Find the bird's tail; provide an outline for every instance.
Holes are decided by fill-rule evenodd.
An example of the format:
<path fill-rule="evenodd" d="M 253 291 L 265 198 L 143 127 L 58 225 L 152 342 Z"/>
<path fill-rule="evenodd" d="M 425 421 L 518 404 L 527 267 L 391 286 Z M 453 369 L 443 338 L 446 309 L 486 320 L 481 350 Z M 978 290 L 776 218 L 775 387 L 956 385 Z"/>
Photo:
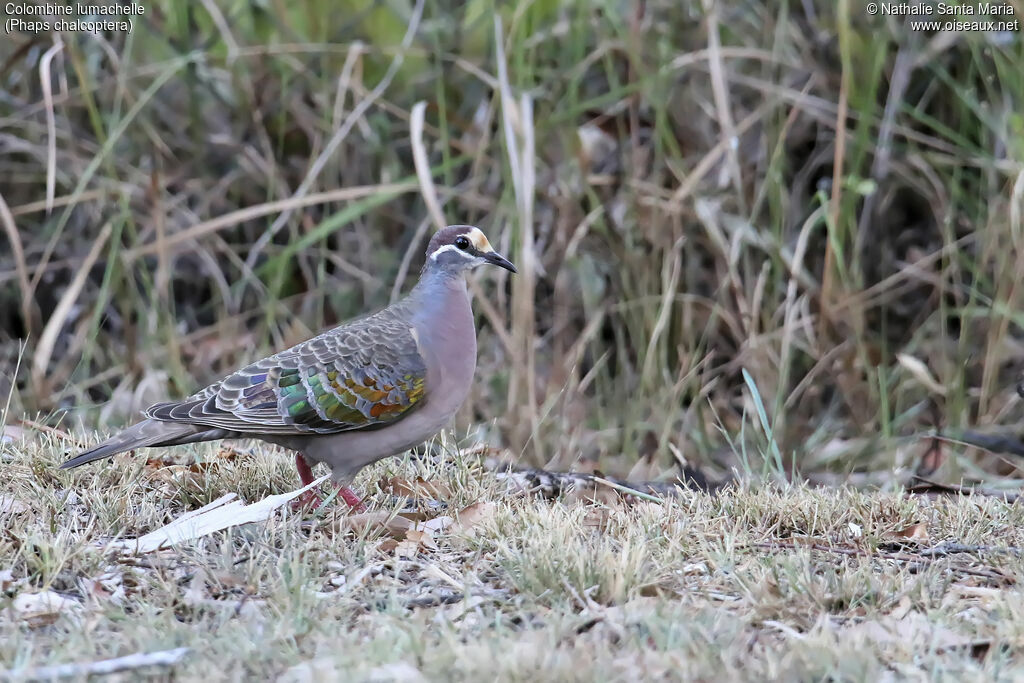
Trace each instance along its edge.
<path fill-rule="evenodd" d="M 163 422 L 150 419 L 146 419 L 128 428 L 96 446 L 61 464 L 60 469 L 69 469 L 139 447 L 173 445 L 205 440 L 219 437 L 212 433 L 222 431 L 189 424 Z"/>

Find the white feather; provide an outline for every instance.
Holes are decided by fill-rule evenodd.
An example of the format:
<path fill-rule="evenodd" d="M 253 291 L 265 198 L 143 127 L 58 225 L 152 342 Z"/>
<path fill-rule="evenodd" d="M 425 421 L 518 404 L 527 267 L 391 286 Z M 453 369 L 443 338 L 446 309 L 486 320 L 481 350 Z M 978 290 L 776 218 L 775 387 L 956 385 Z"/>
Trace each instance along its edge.
<path fill-rule="evenodd" d="M 430 255 L 431 260 L 436 260 L 440 254 L 449 251 L 454 251 L 465 258 L 472 260 L 476 258 L 475 256 L 464 251 L 452 244 L 448 244 L 441 247 Z"/>

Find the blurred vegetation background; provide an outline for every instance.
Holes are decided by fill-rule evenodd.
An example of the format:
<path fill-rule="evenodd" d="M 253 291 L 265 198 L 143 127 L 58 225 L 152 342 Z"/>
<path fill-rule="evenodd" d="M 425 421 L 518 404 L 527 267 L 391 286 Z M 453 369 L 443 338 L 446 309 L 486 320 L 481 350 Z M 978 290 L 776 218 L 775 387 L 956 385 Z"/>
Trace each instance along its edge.
<path fill-rule="evenodd" d="M 0 46 L 0 399 L 10 394 L 9 425 L 22 416 L 64 428 L 108 428 L 128 421 L 152 401 L 183 395 L 246 362 L 394 299 L 414 281 L 429 234 L 440 222 L 478 224 L 520 268 L 520 276 L 484 272 L 472 282 L 481 331 L 478 380 L 458 424 L 536 464 L 626 472 L 639 460 L 666 472 L 681 460 L 713 472 L 798 472 L 819 481 L 884 481 L 895 468 L 912 468 L 929 446 L 921 432 L 1018 425 L 1022 410 L 1013 388 L 1021 373 L 1024 175 L 1024 53 L 1020 33 L 912 32 L 908 17 L 869 16 L 860 0 L 779 2 L 650 0 L 494 2 L 323 0 L 146 0 L 130 34 L 10 34 Z M 947 477 L 1007 474 L 1010 464 L 954 448 Z"/>

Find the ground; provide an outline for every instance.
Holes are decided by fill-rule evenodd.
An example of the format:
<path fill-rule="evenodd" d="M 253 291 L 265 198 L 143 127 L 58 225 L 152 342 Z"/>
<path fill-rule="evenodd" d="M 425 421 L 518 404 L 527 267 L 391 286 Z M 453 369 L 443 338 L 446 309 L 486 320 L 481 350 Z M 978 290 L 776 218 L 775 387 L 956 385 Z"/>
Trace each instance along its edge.
<path fill-rule="evenodd" d="M 364 471 L 355 484 L 366 496 L 369 512 L 350 518 L 337 506 L 322 517 L 281 507 L 268 521 L 240 526 L 146 555 L 120 554 L 108 548 L 111 537 L 137 537 L 231 492 L 250 502 L 298 488 L 288 455 L 253 443 L 227 449 L 212 445 L 120 457 L 64 473 L 54 467 L 75 446 L 55 435 L 3 444 L 0 490 L 0 662 L 13 679 L 39 666 L 89 662 L 145 652 L 190 648 L 172 668 L 139 669 L 131 673 L 176 679 L 383 680 L 766 680 L 1009 679 L 1024 673 L 1017 657 L 1024 642 L 1024 599 L 1015 584 L 1024 573 L 1023 510 L 1001 498 L 746 485 L 710 493 L 686 492 L 658 503 L 601 490 L 594 500 L 571 491 L 553 500 L 527 492 L 483 467 L 479 458 L 444 444 L 439 456 L 396 458 Z M 384 521 L 402 506 L 416 513 Z M 171 455 L 191 467 L 156 459 Z"/>

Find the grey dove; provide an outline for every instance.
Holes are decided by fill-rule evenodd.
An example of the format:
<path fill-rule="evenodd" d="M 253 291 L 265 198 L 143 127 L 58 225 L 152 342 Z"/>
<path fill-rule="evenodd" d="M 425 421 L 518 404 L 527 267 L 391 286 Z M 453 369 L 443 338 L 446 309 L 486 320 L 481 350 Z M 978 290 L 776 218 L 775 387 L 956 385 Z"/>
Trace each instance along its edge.
<path fill-rule="evenodd" d="M 348 322 L 283 351 L 249 365 L 181 401 L 157 403 L 143 412 L 147 418 L 60 465 L 64 470 L 140 447 L 161 447 L 229 438 L 255 438 L 295 451 L 296 463 L 303 485 L 313 481 L 311 466 L 321 462 L 329 466 L 341 497 L 354 508 L 363 504 L 347 486 L 363 467 L 424 442 L 449 422 L 469 393 L 477 358 L 476 334 L 465 275 L 478 265 L 493 264 L 515 273 L 513 264 L 494 250 L 480 229 L 459 224 L 439 230 L 430 240 L 420 278 L 407 296 L 382 310 Z"/>

